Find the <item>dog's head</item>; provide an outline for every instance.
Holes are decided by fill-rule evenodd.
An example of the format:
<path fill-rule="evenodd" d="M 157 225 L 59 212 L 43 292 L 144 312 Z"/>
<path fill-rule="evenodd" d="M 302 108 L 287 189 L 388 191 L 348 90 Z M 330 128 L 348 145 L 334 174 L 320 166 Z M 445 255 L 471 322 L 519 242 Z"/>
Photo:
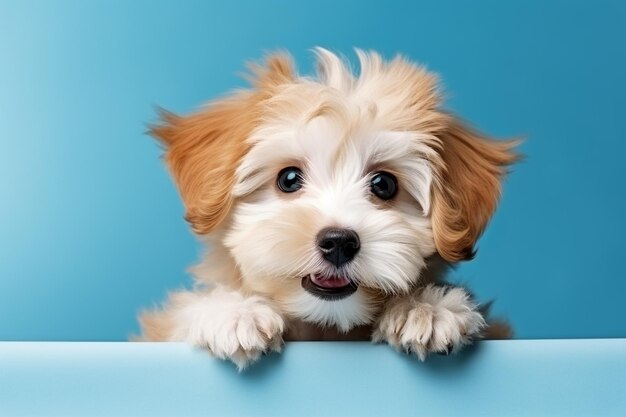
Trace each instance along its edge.
<path fill-rule="evenodd" d="M 405 292 L 418 283 L 427 258 L 436 253 L 451 263 L 472 258 L 475 244 L 495 209 L 500 193 L 500 181 L 507 165 L 515 161 L 511 142 L 494 142 L 473 131 L 449 113 L 441 110 L 436 76 L 400 57 L 386 63 L 377 54 L 358 51 L 360 74 L 355 77 L 342 59 L 324 49 L 317 49 L 318 73 L 314 79 L 296 75 L 288 55 L 272 55 L 263 67 L 254 67 L 253 88 L 214 102 L 204 110 L 185 118 L 163 113 L 163 123 L 152 130 L 166 147 L 166 160 L 183 197 L 189 223 L 197 234 L 218 237 L 232 258 L 236 276 L 247 289 L 267 294 L 294 316 L 322 324 L 333 324 L 343 330 L 371 321 L 378 301 L 390 294 Z"/>

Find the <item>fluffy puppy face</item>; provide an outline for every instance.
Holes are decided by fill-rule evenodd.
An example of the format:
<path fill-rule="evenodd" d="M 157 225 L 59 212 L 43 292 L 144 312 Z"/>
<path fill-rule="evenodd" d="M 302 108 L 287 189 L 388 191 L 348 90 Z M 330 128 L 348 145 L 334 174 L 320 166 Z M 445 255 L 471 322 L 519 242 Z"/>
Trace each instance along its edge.
<path fill-rule="evenodd" d="M 184 118 L 165 114 L 165 123 L 153 131 L 166 144 L 168 161 L 186 205 L 188 219 L 197 233 L 212 236 L 214 244 L 223 245 L 232 257 L 235 271 L 233 279 L 247 290 L 262 293 L 277 302 L 289 315 L 324 325 L 334 325 L 345 332 L 355 325 L 371 323 L 381 302 L 391 295 L 405 293 L 418 283 L 427 258 L 437 252 L 451 263 L 471 257 L 473 246 L 495 208 L 499 194 L 499 182 L 503 167 L 514 160 L 509 144 L 491 142 L 462 126 L 455 118 L 439 109 L 440 101 L 435 76 L 401 58 L 385 63 L 378 55 L 358 52 L 361 70 L 358 78 L 351 73 L 346 63 L 328 51 L 318 49 L 318 77 L 314 78 L 297 77 L 287 56 L 269 57 L 266 68 L 256 68 L 255 90 L 243 92 L 212 104 L 203 112 Z"/>
<path fill-rule="evenodd" d="M 433 174 L 421 155 L 424 145 L 415 135 L 377 129 L 367 120 L 350 127 L 351 115 L 328 114 L 305 121 L 298 117 L 269 121 L 252 136 L 253 146 L 239 167 L 234 197 L 241 199 L 233 211 L 233 225 L 224 240 L 240 266 L 243 277 L 254 290 L 280 295 L 280 300 L 292 314 L 308 319 L 342 325 L 367 322 L 371 319 L 373 295 L 362 293 L 366 288 L 383 293 L 405 292 L 417 280 L 425 258 L 434 252 L 432 232 L 426 212 L 430 204 L 429 189 Z M 374 180 L 389 182 L 378 186 L 397 187 L 397 191 L 378 197 L 372 190 Z M 318 286 L 336 288 L 330 291 L 316 291 Z M 347 242 L 342 244 L 342 233 L 348 233 Z M 330 256 L 324 242 L 332 249 Z"/>

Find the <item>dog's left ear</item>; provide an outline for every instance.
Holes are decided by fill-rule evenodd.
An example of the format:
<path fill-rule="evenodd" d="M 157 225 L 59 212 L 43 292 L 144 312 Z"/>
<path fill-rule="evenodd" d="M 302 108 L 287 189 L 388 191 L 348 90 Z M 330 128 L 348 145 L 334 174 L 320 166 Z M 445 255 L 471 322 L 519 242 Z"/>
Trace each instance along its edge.
<path fill-rule="evenodd" d="M 501 193 L 501 180 L 506 171 L 506 167 L 518 160 L 518 156 L 513 152 L 513 148 L 517 145 L 518 141 L 496 141 L 488 138 L 465 125 L 453 116 L 450 116 L 442 133 L 438 134 L 441 144 L 439 151 L 441 162 L 432 188 L 432 206 L 431 219 L 435 243 L 438 253 L 448 262 L 456 262 L 473 258 L 475 251 L 475 243 L 482 233 L 497 206 Z"/>
<path fill-rule="evenodd" d="M 235 175 L 237 166 L 250 147 L 247 139 L 263 118 L 263 103 L 274 95 L 279 87 L 294 80 L 294 73 L 290 57 L 284 54 L 276 54 L 268 57 L 264 66 L 251 64 L 253 89 L 241 91 L 212 103 L 202 110 L 189 116 L 179 116 L 163 111 L 161 113 L 162 123 L 152 127 L 150 133 L 165 146 L 165 160 L 177 185 L 186 209 L 186 219 L 197 234 L 207 234 L 216 228 L 227 216 L 234 201 L 232 190 L 235 184 Z"/>

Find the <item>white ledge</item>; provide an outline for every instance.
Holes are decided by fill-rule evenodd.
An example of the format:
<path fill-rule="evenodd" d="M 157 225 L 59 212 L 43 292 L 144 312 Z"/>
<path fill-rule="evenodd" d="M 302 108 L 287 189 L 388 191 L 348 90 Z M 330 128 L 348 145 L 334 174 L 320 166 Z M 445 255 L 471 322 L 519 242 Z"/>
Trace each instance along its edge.
<path fill-rule="evenodd" d="M 355 416 L 452 415 L 537 416 L 544 415 L 593 416 L 626 415 L 626 339 L 594 339 L 590 340 L 530 340 L 482 342 L 464 353 L 450 357 L 432 356 L 424 363 L 384 346 L 357 342 L 289 342 L 282 354 L 265 357 L 245 372 L 239 374 L 233 365 L 208 357 L 204 352 L 176 343 L 65 342 L 0 342 L 0 416 L 217 416 Z"/>

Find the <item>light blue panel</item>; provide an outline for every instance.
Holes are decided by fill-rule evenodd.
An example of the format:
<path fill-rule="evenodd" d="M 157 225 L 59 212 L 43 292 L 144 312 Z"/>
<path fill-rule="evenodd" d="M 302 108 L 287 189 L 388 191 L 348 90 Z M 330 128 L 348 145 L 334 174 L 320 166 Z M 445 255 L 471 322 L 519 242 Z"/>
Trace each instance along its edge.
<path fill-rule="evenodd" d="M 496 298 L 495 312 L 511 319 L 519 338 L 626 336 L 623 301 L 626 284 L 622 260 L 626 199 L 622 158 L 626 151 L 626 81 L 626 3 L 622 1 L 521 1 L 317 1 L 313 3 L 273 0 L 258 2 L 89 1 L 0 1 L 0 340 L 123 340 L 136 329 L 136 311 L 161 300 L 168 290 L 190 284 L 184 269 L 196 259 L 200 249 L 184 224 L 177 194 L 159 158 L 160 150 L 144 133 L 145 124 L 154 120 L 154 104 L 187 113 L 208 99 L 243 84 L 237 76 L 246 61 L 278 47 L 293 51 L 305 73 L 312 67 L 309 49 L 318 44 L 352 56 L 351 47 L 374 48 L 389 57 L 399 51 L 441 73 L 451 107 L 486 131 L 501 136 L 526 135 L 526 160 L 514 169 L 505 186 L 503 204 L 482 241 L 477 259 L 454 272 L 454 279 L 468 283 L 482 301 Z"/>
<path fill-rule="evenodd" d="M 115 343 L 0 343 L 0 416 L 135 416 L 276 416 L 477 416 L 622 416 L 626 414 L 626 339 L 612 340 L 535 340 L 482 342 L 473 350 L 456 357 L 434 357 L 423 363 L 387 348 L 364 343 L 316 342 L 288 344 L 283 354 L 263 358 L 261 362 L 240 375 L 232 365 L 211 358 L 202 351 L 193 351 L 183 344 Z"/>

